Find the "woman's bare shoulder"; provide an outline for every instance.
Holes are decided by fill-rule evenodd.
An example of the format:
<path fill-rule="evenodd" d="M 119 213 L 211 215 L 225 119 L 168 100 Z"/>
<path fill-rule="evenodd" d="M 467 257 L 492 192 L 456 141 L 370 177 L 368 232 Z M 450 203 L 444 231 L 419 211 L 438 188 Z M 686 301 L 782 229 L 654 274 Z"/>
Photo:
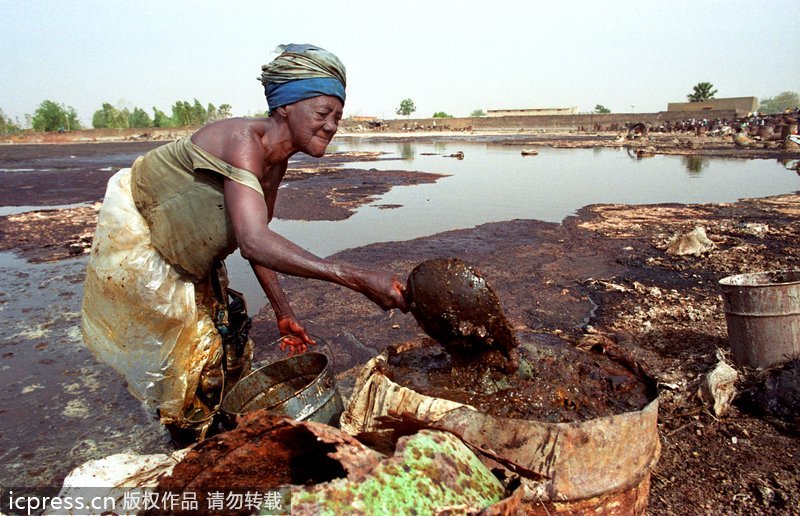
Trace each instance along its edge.
<path fill-rule="evenodd" d="M 264 152 L 262 141 L 267 125 L 266 119 L 260 118 L 232 118 L 211 123 L 203 127 L 193 134 L 191 139 L 194 144 L 231 165 L 258 173 L 263 162 Z"/>
<path fill-rule="evenodd" d="M 266 131 L 267 123 L 267 118 L 245 118 L 241 117 L 221 120 L 213 122 L 204 126 L 198 130 L 191 136 L 192 142 L 206 150 L 212 151 L 214 147 L 242 144 L 254 139 L 260 139 Z"/>

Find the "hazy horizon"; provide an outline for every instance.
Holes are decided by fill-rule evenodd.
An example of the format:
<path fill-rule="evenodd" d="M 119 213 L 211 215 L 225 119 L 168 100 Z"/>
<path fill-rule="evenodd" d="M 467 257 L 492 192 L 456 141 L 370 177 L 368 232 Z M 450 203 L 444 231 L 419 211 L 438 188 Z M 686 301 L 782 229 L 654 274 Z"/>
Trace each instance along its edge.
<path fill-rule="evenodd" d="M 598 103 L 617 113 L 664 111 L 669 102 L 684 102 L 697 82 L 711 82 L 717 90 L 716 97 L 772 97 L 784 91 L 800 91 L 800 49 L 792 37 L 800 32 L 800 2 L 790 0 L 645 3 L 619 0 L 600 3 L 562 2 L 553 5 L 530 2 L 426 2 L 411 0 L 402 4 L 361 0 L 343 3 L 312 1 L 288 5 L 253 1 L 227 2 L 153 1 L 46 1 L 16 2 L 1 0 L 3 70 L 0 76 L 0 108 L 9 118 L 23 122 L 45 99 L 76 108 L 82 124 L 90 128 L 92 115 L 106 101 L 118 107 L 141 107 L 151 115 L 153 106 L 169 114 L 175 101 L 197 99 L 204 105 L 231 104 L 233 116 L 253 115 L 267 110 L 259 77 L 261 65 L 272 59 L 276 45 L 284 43 L 313 43 L 336 53 L 348 68 L 346 116 L 394 117 L 401 100 L 411 97 L 417 109 L 412 117 L 428 117 L 439 110 L 462 118 L 475 110 L 559 107 L 577 107 L 580 112 L 591 112 Z"/>

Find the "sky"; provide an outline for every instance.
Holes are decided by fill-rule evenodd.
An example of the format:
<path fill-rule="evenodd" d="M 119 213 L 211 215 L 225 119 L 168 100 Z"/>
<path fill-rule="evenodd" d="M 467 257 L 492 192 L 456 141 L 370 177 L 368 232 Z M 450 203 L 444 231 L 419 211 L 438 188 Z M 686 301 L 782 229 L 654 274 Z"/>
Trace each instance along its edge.
<path fill-rule="evenodd" d="M 311 43 L 335 53 L 346 65 L 348 78 L 345 116 L 393 117 L 402 100 L 410 97 L 417 108 L 412 117 L 428 117 L 440 110 L 454 116 L 468 116 L 475 110 L 557 107 L 577 107 L 580 112 L 591 112 L 598 103 L 618 113 L 663 111 L 669 102 L 684 102 L 696 83 L 711 82 L 717 90 L 716 97 L 772 97 L 784 91 L 800 92 L 800 0 L 560 1 L 556 2 L 441 0 L 253 1 L 115 0 L 0 0 L 0 110 L 21 124 L 45 99 L 75 108 L 85 126 L 105 101 L 119 107 L 157 108 L 169 114 L 175 101 L 197 99 L 204 105 L 231 104 L 234 116 L 254 115 L 267 110 L 259 75 L 280 43 Z"/>

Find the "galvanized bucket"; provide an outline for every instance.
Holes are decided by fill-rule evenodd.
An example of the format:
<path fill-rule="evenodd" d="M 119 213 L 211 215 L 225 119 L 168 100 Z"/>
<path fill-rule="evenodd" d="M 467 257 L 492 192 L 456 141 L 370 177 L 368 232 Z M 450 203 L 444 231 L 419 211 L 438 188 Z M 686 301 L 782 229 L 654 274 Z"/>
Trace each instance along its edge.
<path fill-rule="evenodd" d="M 328 356 L 319 352 L 307 352 L 300 355 L 292 356 L 257 369 L 239 381 L 224 398 L 220 410 L 235 420 L 236 416 L 257 410 L 265 409 L 271 414 L 290 417 L 299 421 L 308 420 L 338 426 L 339 417 L 344 409 L 342 399 L 336 387 L 335 380 Z"/>
<path fill-rule="evenodd" d="M 735 362 L 744 366 L 764 368 L 789 358 L 800 357 L 800 271 L 772 271 L 731 276 L 718 281 L 723 289 L 722 295 L 728 331 L 729 342 Z"/>

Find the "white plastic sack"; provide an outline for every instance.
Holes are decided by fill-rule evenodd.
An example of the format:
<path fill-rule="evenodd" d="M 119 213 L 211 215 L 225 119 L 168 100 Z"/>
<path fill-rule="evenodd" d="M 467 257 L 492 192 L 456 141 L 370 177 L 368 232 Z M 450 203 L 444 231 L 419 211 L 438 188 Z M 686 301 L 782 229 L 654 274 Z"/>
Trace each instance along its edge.
<path fill-rule="evenodd" d="M 170 474 L 175 465 L 187 455 L 191 448 L 186 448 L 170 454 L 139 455 L 134 453 L 122 453 L 87 462 L 73 469 L 66 477 L 57 498 L 72 501 L 72 509 L 49 507 L 43 514 L 48 515 L 92 515 L 107 514 L 113 507 L 113 513 L 121 515 L 133 515 L 143 508 L 141 503 L 146 493 L 153 492 L 157 486 L 160 476 Z M 85 505 L 95 501 L 98 508 L 77 507 L 77 500 Z"/>
<path fill-rule="evenodd" d="M 203 366 L 220 350 L 220 339 L 207 307 L 212 306 L 203 293 L 197 293 L 193 283 L 181 277 L 177 270 L 165 261 L 150 243 L 150 230 L 133 203 L 130 187 L 131 169 L 122 169 L 109 180 L 107 191 L 99 216 L 86 276 L 82 312 L 82 330 L 85 343 L 98 359 L 111 365 L 125 377 L 130 391 L 153 408 L 159 408 L 163 422 L 177 421 L 184 417 L 194 397 Z"/>

